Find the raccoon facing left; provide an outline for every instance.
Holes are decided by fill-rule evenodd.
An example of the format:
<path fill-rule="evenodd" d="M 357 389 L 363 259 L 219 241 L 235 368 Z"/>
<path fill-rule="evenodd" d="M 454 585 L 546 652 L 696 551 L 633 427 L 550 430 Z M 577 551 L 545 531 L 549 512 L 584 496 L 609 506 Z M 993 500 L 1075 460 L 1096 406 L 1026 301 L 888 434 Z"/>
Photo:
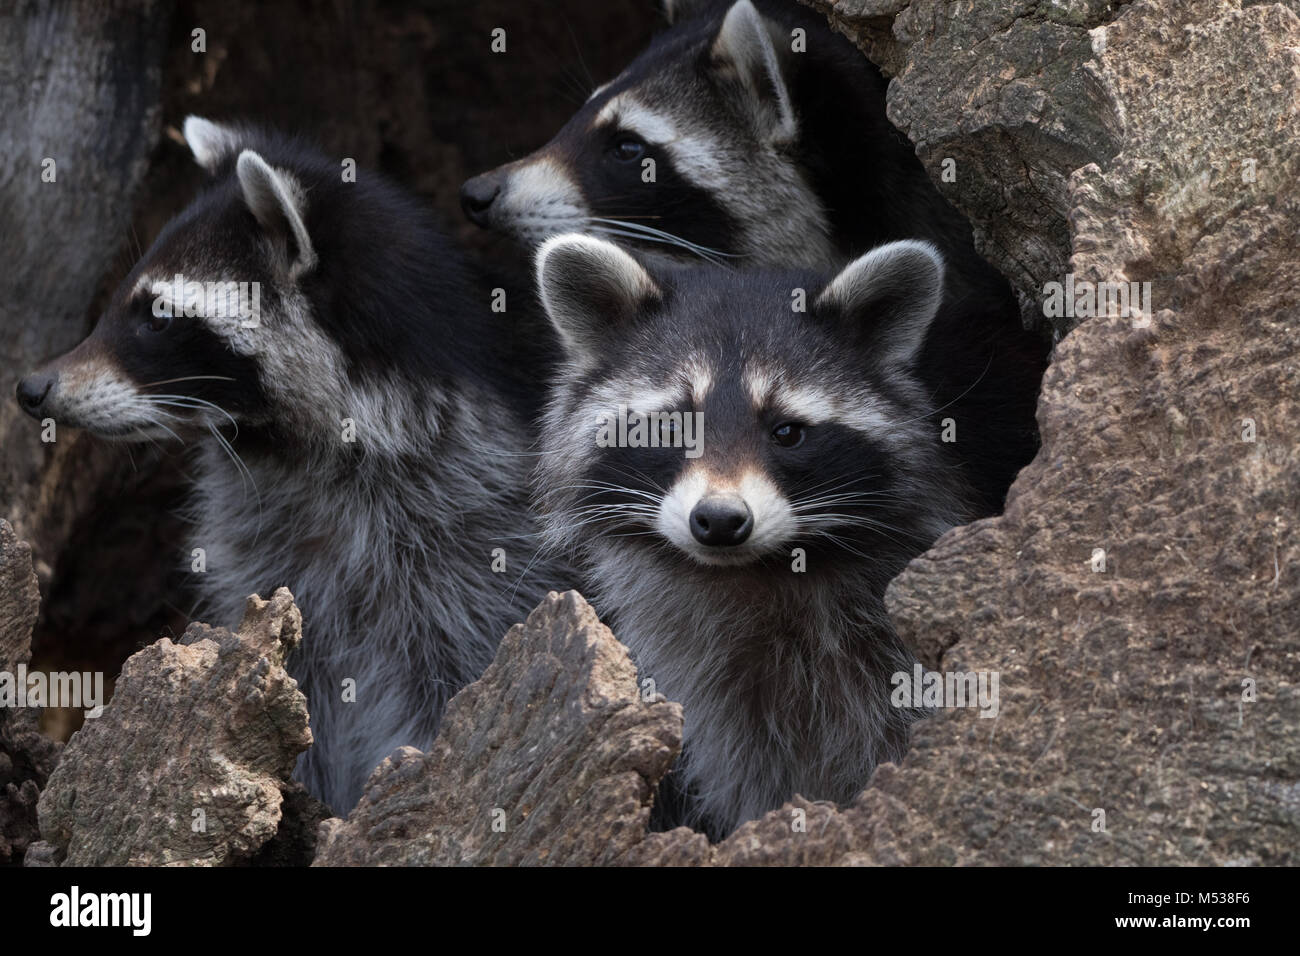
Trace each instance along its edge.
<path fill-rule="evenodd" d="M 577 558 L 586 591 L 636 658 L 639 675 L 684 708 L 684 752 L 675 773 L 687 798 L 682 815 L 659 820 L 691 823 L 717 837 L 794 796 L 848 802 L 865 786 L 877 762 L 901 759 L 916 711 L 891 705 L 891 676 L 911 672 L 914 660 L 890 623 L 882 598 L 888 581 L 946 530 L 986 513 L 959 465 L 960 446 L 942 444 L 931 390 L 917 368 L 917 356 L 943 301 L 943 261 L 933 245 L 912 240 L 887 244 L 854 261 L 832 279 L 802 271 L 646 268 L 618 246 L 574 234 L 546 241 L 536 266 L 542 300 L 568 356 L 545 415 L 536 489 L 550 547 Z M 807 313 L 792 308 L 804 291 Z"/>
<path fill-rule="evenodd" d="M 298 763 L 297 775 L 339 814 L 352 809 L 371 770 L 397 745 L 429 746 L 445 702 L 489 663 L 499 638 L 551 589 L 565 587 L 569 577 L 555 560 L 537 560 L 528 511 L 529 417 L 541 399 L 530 391 L 542 374 L 526 336 L 512 336 L 511 316 L 490 311 L 490 297 L 419 200 L 365 170 L 346 182 L 339 162 L 277 133 L 189 118 L 183 132 L 195 158 L 212 176 L 208 188 L 168 224 L 118 288 L 88 339 L 19 382 L 18 400 L 29 413 L 115 440 L 183 443 L 196 449 L 192 548 L 202 548 L 206 570 L 193 576 L 203 619 L 235 625 L 247 595 L 288 585 L 304 614 L 304 640 L 288 667 L 308 696 L 314 744 Z"/>

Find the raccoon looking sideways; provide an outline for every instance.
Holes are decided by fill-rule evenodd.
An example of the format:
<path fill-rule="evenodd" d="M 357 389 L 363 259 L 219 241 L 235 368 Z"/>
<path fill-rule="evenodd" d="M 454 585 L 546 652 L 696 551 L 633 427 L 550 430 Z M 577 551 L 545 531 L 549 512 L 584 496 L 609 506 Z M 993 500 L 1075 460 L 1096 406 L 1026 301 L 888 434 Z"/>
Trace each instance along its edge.
<path fill-rule="evenodd" d="M 917 365 L 937 371 L 932 380 L 936 407 L 957 404 L 972 395 L 983 416 L 956 420 L 967 447 L 968 476 L 987 508 L 996 510 L 1016 473 L 1036 452 L 1035 400 L 1049 351 L 1046 340 L 1021 328 L 1016 301 L 1007 281 L 975 252 L 969 224 L 938 192 L 908 141 L 885 116 L 885 78 L 846 39 L 833 33 L 820 14 L 791 0 L 678 0 L 664 4 L 671 26 L 617 77 L 597 90 L 551 141 L 530 155 L 468 180 L 462 188 L 462 205 L 470 220 L 532 246 L 563 232 L 606 237 L 646 259 L 704 260 L 743 268 L 763 265 L 831 270 L 885 242 L 914 238 L 934 244 L 944 259 L 944 305 Z M 802 31 L 803 49 L 794 50 L 793 31 Z"/>
<path fill-rule="evenodd" d="M 655 268 L 654 275 L 618 246 L 587 236 L 561 236 L 542 245 L 537 268 L 542 301 L 568 356 L 546 415 L 536 489 L 550 547 L 578 557 L 589 593 L 660 693 L 684 705 L 684 751 L 677 771 L 689 807 L 682 818 L 717 837 L 799 793 L 813 799 L 850 800 L 864 787 L 876 763 L 901 758 L 915 712 L 890 705 L 890 675 L 911 670 L 913 659 L 891 626 L 882 599 L 888 581 L 947 529 L 987 512 L 961 466 L 959 445 L 943 445 L 917 358 L 942 305 L 943 263 L 934 246 L 914 240 L 887 244 L 856 260 L 830 280 L 801 271 Z M 658 441 L 599 441 L 600 428 L 614 417 L 658 416 Z M 806 290 L 808 312 L 792 310 L 792 291 Z M 696 453 L 682 451 L 697 419 Z"/>
<path fill-rule="evenodd" d="M 89 338 L 19 383 L 18 400 L 29 413 L 111 439 L 196 445 L 193 546 L 204 553 L 204 573 L 193 575 L 204 620 L 237 625 L 246 596 L 288 585 L 304 614 L 304 640 L 287 665 L 308 696 L 314 744 L 299 760 L 298 776 L 339 814 L 352 809 L 372 769 L 397 745 L 429 746 L 445 702 L 489 663 L 499 638 L 566 577 L 554 562 L 535 562 L 528 513 L 529 421 L 540 401 L 524 383 L 541 375 L 527 352 L 528 336 L 516 336 L 419 202 L 367 171 L 343 183 L 338 162 L 281 135 L 189 118 L 183 132 L 195 158 L 212 176 L 211 185 L 168 225 L 118 288 Z M 257 283 L 256 315 L 206 295 L 191 298 L 190 284 Z M 493 572 L 493 551 L 502 548 L 508 573 Z M 355 681 L 355 703 L 346 699 L 347 681 Z"/>
<path fill-rule="evenodd" d="M 994 283 L 998 276 L 973 253 L 968 225 L 935 189 L 907 139 L 886 119 L 884 77 L 846 39 L 833 33 L 821 15 L 791 0 L 677 0 L 664 5 L 671 26 L 613 80 L 599 87 L 550 141 L 530 155 L 470 179 L 461 188 L 462 207 L 472 221 L 530 244 L 567 232 L 605 234 L 650 253 L 752 263 L 824 268 L 893 239 L 920 238 L 935 243 L 950 263 L 950 283 L 968 273 Z M 803 48 L 794 50 L 794 30 L 803 32 Z"/>

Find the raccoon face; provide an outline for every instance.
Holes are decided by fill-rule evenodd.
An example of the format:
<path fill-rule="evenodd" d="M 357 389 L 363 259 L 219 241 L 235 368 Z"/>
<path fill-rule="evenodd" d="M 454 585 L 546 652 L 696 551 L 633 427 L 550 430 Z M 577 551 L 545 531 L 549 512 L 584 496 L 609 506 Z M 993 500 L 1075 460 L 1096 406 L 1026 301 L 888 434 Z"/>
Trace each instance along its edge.
<path fill-rule="evenodd" d="M 462 206 L 470 220 L 531 245 L 567 231 L 609 236 L 648 252 L 716 261 L 745 256 L 754 261 L 817 266 L 834 258 L 828 219 L 794 157 L 798 124 L 784 74 L 790 39 L 745 0 L 712 8 L 719 15 L 688 18 L 660 38 L 620 76 L 597 90 L 548 145 L 525 158 L 468 180 L 461 189 Z"/>
<path fill-rule="evenodd" d="M 262 373 L 267 355 L 293 334 L 291 316 L 300 305 L 296 284 L 315 264 L 315 253 L 303 222 L 303 194 L 291 172 L 272 168 L 256 151 L 239 149 L 239 132 L 191 116 L 184 132 L 198 162 L 212 172 L 224 167 L 228 172 L 169 224 L 115 292 L 89 338 L 20 381 L 17 391 L 19 403 L 32 416 L 90 430 L 104 438 L 134 440 L 182 439 L 187 434 L 230 424 L 260 423 L 270 414 Z"/>
<path fill-rule="evenodd" d="M 742 567 L 789 559 L 794 549 L 870 561 L 896 570 L 963 514 L 962 493 L 946 485 L 926 397 L 910 368 L 940 304 L 943 264 L 932 245 L 911 241 L 889 244 L 855 261 L 828 283 L 808 274 L 700 269 L 661 271 L 657 279 L 620 248 L 591 237 L 563 236 L 548 241 L 538 254 L 538 279 L 542 300 L 569 358 L 546 418 L 538 494 L 552 543 L 575 548 L 601 542 L 650 556 L 677 553 L 700 565 Z M 792 309 L 803 291 L 811 305 L 806 313 Z"/>

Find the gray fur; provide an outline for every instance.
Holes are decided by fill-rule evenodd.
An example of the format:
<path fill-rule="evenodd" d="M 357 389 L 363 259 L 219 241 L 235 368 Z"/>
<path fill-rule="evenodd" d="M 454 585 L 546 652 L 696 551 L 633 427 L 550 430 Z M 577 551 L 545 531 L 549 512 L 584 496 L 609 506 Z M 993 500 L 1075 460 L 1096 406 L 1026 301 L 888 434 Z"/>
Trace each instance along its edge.
<path fill-rule="evenodd" d="M 789 34 L 761 14 L 749 0 L 739 0 L 727 9 L 718 4 L 670 3 L 664 9 L 670 21 L 686 19 L 712 7 L 720 20 L 686 46 L 652 52 L 595 92 L 579 112 L 550 143 L 528 156 L 487 173 L 501 188 L 496 200 L 477 221 L 533 246 L 559 234 L 578 232 L 638 243 L 642 255 L 820 267 L 839 259 L 825 205 L 794 156 L 800 131 L 797 110 L 786 84 L 778 43 L 789 44 Z M 715 201 L 729 222 L 728 253 L 690 243 L 650 216 L 603 211 L 606 195 L 627 193 L 644 187 L 600 182 L 591 177 L 603 165 L 596 145 L 617 128 L 636 134 L 691 187 Z M 690 200 L 673 198 L 665 202 L 690 204 Z"/>
<path fill-rule="evenodd" d="M 685 709 L 685 754 L 676 771 L 693 795 L 691 821 L 721 835 L 794 796 L 846 802 L 863 789 L 877 763 L 901 759 L 917 711 L 891 707 L 889 677 L 912 669 L 914 658 L 896 634 L 883 605 L 884 588 L 905 563 L 947 529 L 974 516 L 966 486 L 944 461 L 925 417 L 932 411 L 924 390 L 898 358 L 916 345 L 917 325 L 932 321 L 942 281 L 942 263 L 930 246 L 901 242 L 852 264 L 828 284 L 822 279 L 825 336 L 790 315 L 788 290 L 779 279 L 709 270 L 670 272 L 644 292 L 641 313 L 625 302 L 625 319 L 611 327 L 605 361 L 595 366 L 579 348 L 559 381 L 544 419 L 545 450 L 535 478 L 550 547 L 576 557 L 585 575 L 584 588 L 636 657 L 640 676 Z M 766 462 L 753 424 L 711 425 L 709 397 L 715 395 L 733 409 L 739 401 L 762 405 L 754 396 L 863 435 L 888 457 L 896 478 L 878 491 L 889 496 L 889 535 L 863 561 L 831 550 L 809 574 L 791 572 L 790 542 L 846 533 L 856 519 L 836 507 L 801 511 L 816 495 L 785 488 Z M 589 435 L 592 425 L 614 403 L 662 403 L 705 410 L 705 456 L 665 477 L 615 462 L 606 469 Z M 754 512 L 778 524 L 786 513 L 799 531 L 787 540 L 765 538 L 764 551 L 727 564 L 714 562 L 664 524 L 682 513 L 669 507 L 684 486 L 729 482 L 737 472 L 757 473 L 750 502 Z M 626 256 L 592 256 L 590 238 L 552 238 L 539 256 L 539 284 L 555 291 L 546 301 L 560 330 L 571 327 L 584 295 L 562 295 L 577 279 L 628 291 Z M 877 310 L 883 290 L 911 287 L 918 308 Z M 595 511 L 592 493 L 621 473 L 632 485 Z M 855 342 L 852 322 L 902 344 Z M 764 481 L 779 489 L 781 499 L 760 508 Z M 668 354 L 647 346 L 671 342 Z"/>
<path fill-rule="evenodd" d="M 238 624 L 247 595 L 288 586 L 304 615 L 304 639 L 287 666 L 308 696 L 313 745 L 299 761 L 297 776 L 340 815 L 353 808 L 371 771 L 398 745 L 431 746 L 446 701 L 487 666 L 502 635 L 552 589 L 571 580 L 561 561 L 540 557 L 527 497 L 534 437 L 520 409 L 519 385 L 489 347 L 488 299 L 416 202 L 386 183 L 340 185 L 336 165 L 298 144 L 270 134 L 190 119 L 195 158 L 219 179 L 161 234 L 114 296 L 92 336 L 41 372 L 54 378 L 41 409 L 28 409 L 111 439 L 183 442 L 195 452 L 192 547 L 203 551 L 193 581 L 200 595 L 197 618 L 230 626 Z M 261 277 L 260 313 L 252 323 L 237 315 L 187 315 L 150 331 L 152 290 L 177 274 L 198 283 Z M 396 237 L 382 247 L 362 231 L 377 222 Z M 342 300 L 340 289 L 356 294 L 347 311 L 324 313 Z M 323 222 L 346 234 L 309 234 L 309 224 Z M 345 681 L 355 682 L 355 702 L 345 702 Z M 493 569 L 496 548 L 504 550 L 505 569 Z M 396 346 L 373 330 L 406 337 Z"/>
<path fill-rule="evenodd" d="M 528 445 L 518 426 L 493 411 L 493 395 L 430 395 L 426 403 L 408 395 L 341 397 L 343 406 L 382 403 L 411 442 L 394 455 L 390 435 L 361 441 L 359 456 L 324 441 L 309 458 L 245 455 L 246 476 L 215 440 L 202 445 L 196 478 L 194 546 L 207 550 L 207 571 L 200 579 L 206 599 L 197 616 L 236 624 L 246 595 L 288 584 L 304 614 L 304 642 L 289 662 L 290 674 L 308 689 L 314 744 L 300 759 L 296 776 L 340 814 L 355 805 L 362 784 L 384 756 L 402 744 L 428 749 L 447 700 L 489 664 L 501 635 L 564 579 L 552 561 L 535 562 L 525 575 L 519 574 L 535 554 L 524 497 L 529 457 L 513 452 Z M 502 546 L 508 557 L 506 574 L 491 571 L 490 551 Z M 343 701 L 343 679 L 356 682 L 356 703 Z M 439 423 L 452 419 L 459 423 L 454 433 L 440 436 Z"/>

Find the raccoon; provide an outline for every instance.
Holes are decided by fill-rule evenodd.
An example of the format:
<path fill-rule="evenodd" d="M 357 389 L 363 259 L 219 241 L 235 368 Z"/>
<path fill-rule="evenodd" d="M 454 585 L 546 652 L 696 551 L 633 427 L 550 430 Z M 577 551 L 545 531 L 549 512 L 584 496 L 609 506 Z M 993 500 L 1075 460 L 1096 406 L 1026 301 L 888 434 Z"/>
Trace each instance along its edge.
<path fill-rule="evenodd" d="M 246 595 L 288 585 L 303 611 L 305 640 L 288 666 L 309 697 L 314 743 L 296 770 L 315 795 L 343 814 L 356 803 L 368 774 L 394 746 L 430 744 L 445 702 L 489 663 L 500 636 L 552 588 L 565 586 L 568 574 L 557 561 L 536 557 L 528 508 L 530 421 L 542 399 L 531 383 L 542 374 L 465 262 L 420 203 L 377 175 L 363 173 L 345 182 L 340 164 L 298 141 L 273 132 L 190 117 L 183 130 L 195 160 L 211 174 L 210 186 L 168 224 L 121 284 L 87 340 L 18 383 L 18 400 L 27 412 L 110 439 L 194 446 L 194 544 L 203 618 L 236 624 Z"/>
<path fill-rule="evenodd" d="M 886 118 L 884 77 L 847 40 L 833 32 L 820 14 L 789 0 L 696 0 L 665 5 L 672 25 L 614 80 L 598 88 L 551 141 L 529 156 L 469 179 L 461 189 L 462 206 L 469 220 L 532 244 L 563 232 L 604 234 L 645 254 L 658 251 L 682 257 L 827 268 L 890 240 L 921 237 L 939 246 L 950 266 L 950 283 L 967 271 L 996 285 L 997 275 L 974 254 L 968 224 L 937 192 L 909 142 Z"/>
<path fill-rule="evenodd" d="M 899 760 L 918 711 L 890 706 L 891 674 L 911 672 L 914 659 L 892 627 L 882 600 L 888 581 L 947 529 L 986 513 L 954 447 L 941 443 L 929 386 L 916 369 L 923 342 L 942 307 L 943 261 L 935 246 L 915 239 L 886 244 L 852 262 L 830 280 L 806 271 L 646 268 L 623 249 L 591 236 L 550 238 L 538 253 L 539 294 L 567 355 L 545 414 L 535 492 L 549 548 L 576 557 L 588 592 L 636 657 L 640 676 L 685 709 L 684 752 L 675 773 L 687 798 L 679 819 L 718 837 L 799 793 L 814 799 L 849 801 L 864 787 L 878 762 Z M 791 308 L 804 293 L 807 311 Z"/>
<path fill-rule="evenodd" d="M 666 6 L 672 26 L 614 80 L 599 88 L 548 144 L 528 156 L 472 178 L 461 187 L 462 207 L 470 220 L 532 246 L 560 233 L 577 232 L 610 239 L 646 258 L 701 260 L 741 267 L 770 266 L 831 270 L 884 243 L 914 238 L 934 244 L 945 260 L 945 305 L 919 364 L 937 369 L 937 405 L 969 399 L 995 413 L 956 421 L 969 442 L 979 492 L 991 507 L 998 507 L 1014 475 L 1037 449 L 1036 394 L 1047 362 L 1048 341 L 1021 328 L 1017 303 L 1008 282 L 975 252 L 968 222 L 938 193 L 909 142 L 885 116 L 885 81 L 878 70 L 816 12 L 790 0 L 679 0 Z"/>

